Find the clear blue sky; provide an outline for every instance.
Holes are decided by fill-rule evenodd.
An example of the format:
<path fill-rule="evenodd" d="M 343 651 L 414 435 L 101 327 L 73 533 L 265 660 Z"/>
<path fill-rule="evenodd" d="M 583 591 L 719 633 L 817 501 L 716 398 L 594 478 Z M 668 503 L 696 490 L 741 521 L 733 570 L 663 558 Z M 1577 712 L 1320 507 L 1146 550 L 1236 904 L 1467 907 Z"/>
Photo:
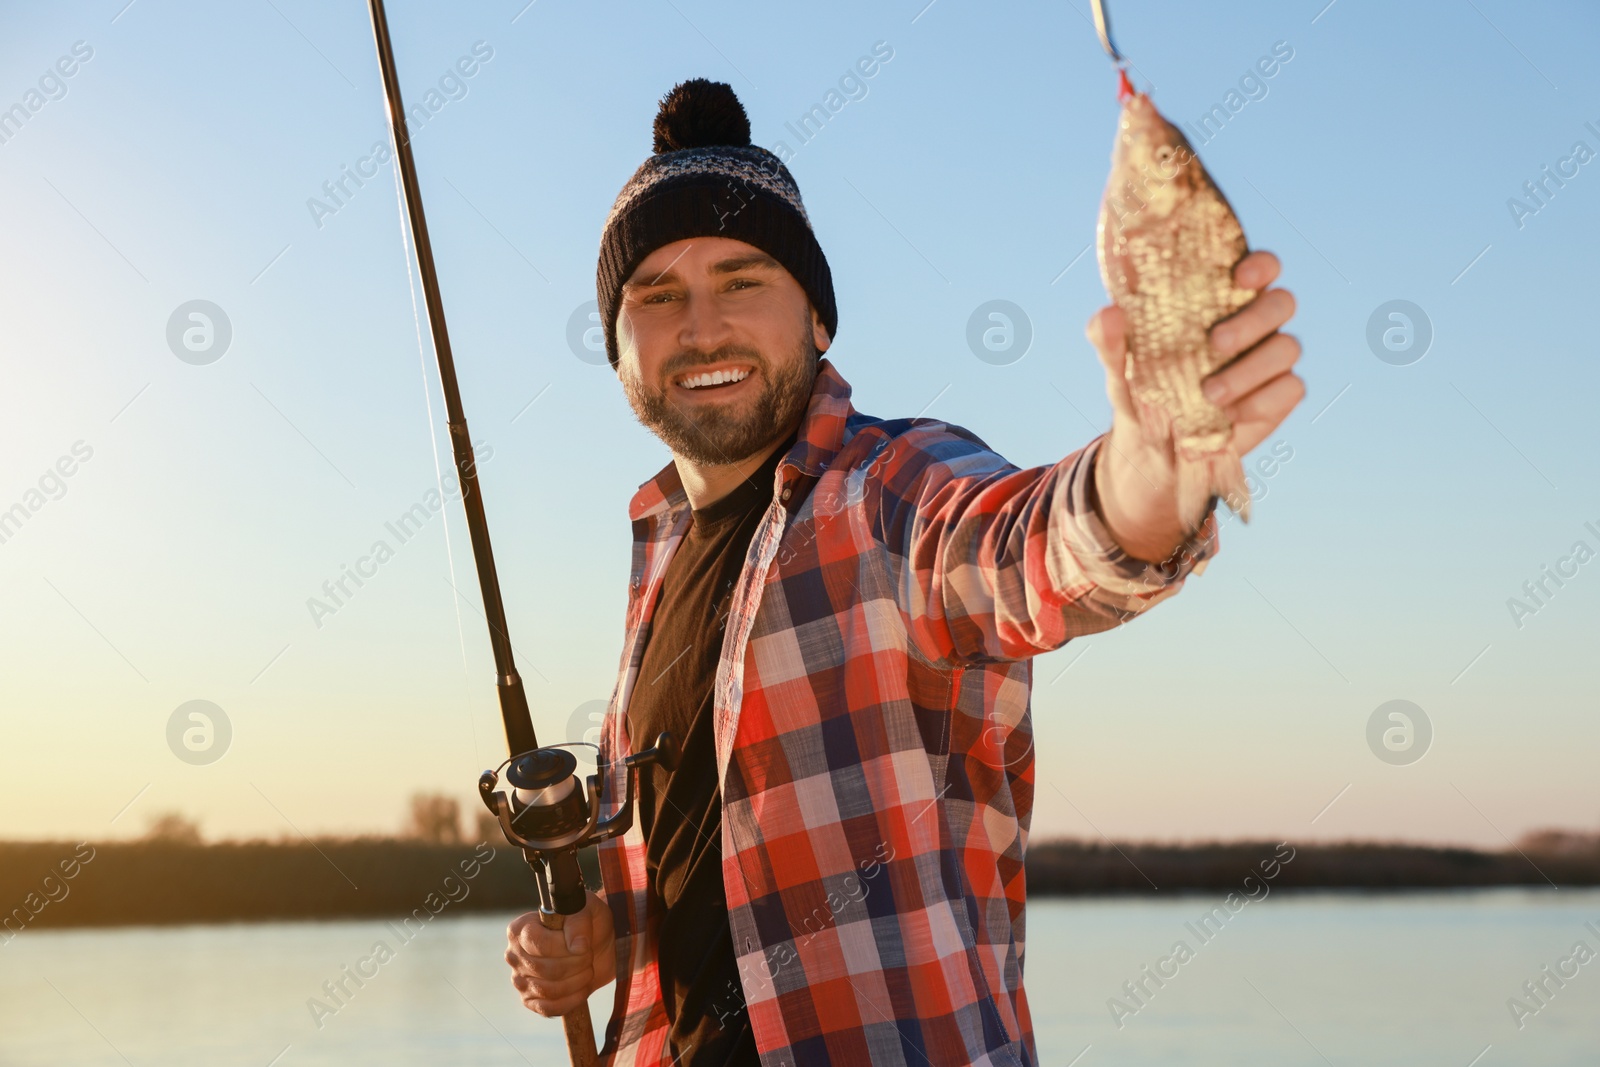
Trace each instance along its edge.
<path fill-rule="evenodd" d="M 275 0 L 223 4 L 109 1 L 5 6 L 0 107 L 23 106 L 0 148 L 8 236 L 0 265 L 0 507 L 28 511 L 0 547 L 0 807 L 5 837 L 132 835 L 157 811 L 183 810 L 214 836 L 393 829 L 410 790 L 446 789 L 469 803 L 476 772 L 503 757 L 488 648 L 457 503 L 433 519 L 319 628 L 306 604 L 435 484 L 426 398 L 438 392 L 418 353 L 390 167 L 319 219 L 307 202 L 388 137 L 365 4 Z M 1588 562 L 1518 627 L 1506 602 L 1600 525 L 1593 315 L 1600 162 L 1574 162 L 1574 142 L 1600 152 L 1593 6 L 1478 0 L 1389 5 L 1357 0 L 1199 5 L 1111 0 L 1117 39 L 1168 116 L 1193 123 L 1282 42 L 1293 52 L 1199 151 L 1258 246 L 1278 252 L 1298 301 L 1308 399 L 1271 441 L 1291 449 L 1246 528 L 1228 521 L 1214 566 L 1148 617 L 1036 661 L 1037 836 L 1401 838 L 1496 845 L 1532 826 L 1595 827 L 1600 562 Z M 494 452 L 481 469 L 510 619 L 542 739 L 565 737 L 575 708 L 609 694 L 621 646 L 632 492 L 667 456 L 633 420 L 610 369 L 580 360 L 566 340 L 572 313 L 592 298 L 598 231 L 616 191 L 647 154 L 656 99 L 686 76 L 728 80 L 748 107 L 757 143 L 794 149 L 790 163 L 834 272 L 841 324 L 832 354 L 864 412 L 938 417 L 968 427 L 1021 467 L 1056 461 L 1107 426 L 1110 408 L 1081 324 L 1105 300 L 1089 243 L 1117 116 L 1113 78 L 1079 0 L 1009 9 L 957 0 L 769 7 L 673 0 L 624 5 L 500 2 L 451 7 L 394 0 L 390 18 L 406 99 L 417 104 L 478 41 L 493 54 L 445 91 L 414 143 L 472 432 Z M 1397 697 L 1423 707 L 1436 735 L 1420 763 L 1391 767 L 1368 750 L 1367 717 Z M 965 343 L 968 315 L 993 298 L 1021 305 L 1034 331 L 1027 355 L 1005 366 L 978 360 Z M 1402 367 L 1378 359 L 1365 338 L 1373 310 L 1398 298 L 1422 307 L 1434 333 L 1425 357 Z M 221 761 L 192 767 L 168 750 L 168 718 L 195 698 L 224 708 L 234 735 Z M 168 347 L 168 318 L 196 298 L 223 308 L 233 333 L 222 359 L 194 366 Z M 880 41 L 894 53 L 807 145 L 786 130 Z M 1506 202 L 1564 159 L 1578 171 L 1520 226 Z"/>

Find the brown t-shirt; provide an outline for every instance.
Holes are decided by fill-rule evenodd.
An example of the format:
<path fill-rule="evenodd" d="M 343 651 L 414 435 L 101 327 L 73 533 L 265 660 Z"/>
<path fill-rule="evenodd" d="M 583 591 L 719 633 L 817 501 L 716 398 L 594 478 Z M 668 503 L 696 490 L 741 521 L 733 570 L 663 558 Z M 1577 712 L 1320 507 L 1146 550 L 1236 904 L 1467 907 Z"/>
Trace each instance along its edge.
<path fill-rule="evenodd" d="M 713 731 L 713 689 L 732 597 L 756 528 L 772 500 L 776 467 L 795 441 L 793 434 L 757 470 L 724 497 L 692 513 L 692 521 L 666 569 L 628 715 L 629 735 L 636 750 L 652 744 L 659 731 L 670 731 L 680 744 L 681 760 L 673 773 L 654 766 L 640 779 L 639 820 L 646 842 L 646 865 L 650 886 L 664 907 L 658 942 L 660 983 L 669 1020 L 670 1054 L 678 1067 L 754 1067 L 758 1059 L 739 980 L 727 914 L 721 866 L 721 805 Z"/>

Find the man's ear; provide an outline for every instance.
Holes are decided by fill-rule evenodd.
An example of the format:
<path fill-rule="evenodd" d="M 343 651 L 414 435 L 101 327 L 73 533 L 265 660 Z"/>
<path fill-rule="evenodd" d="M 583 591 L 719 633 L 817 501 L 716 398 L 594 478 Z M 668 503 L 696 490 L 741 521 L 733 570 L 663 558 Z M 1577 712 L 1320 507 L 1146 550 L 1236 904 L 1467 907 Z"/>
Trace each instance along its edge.
<path fill-rule="evenodd" d="M 819 353 L 825 353 L 831 344 L 831 338 L 814 306 L 811 310 L 811 326 L 813 333 L 813 343 Z"/>

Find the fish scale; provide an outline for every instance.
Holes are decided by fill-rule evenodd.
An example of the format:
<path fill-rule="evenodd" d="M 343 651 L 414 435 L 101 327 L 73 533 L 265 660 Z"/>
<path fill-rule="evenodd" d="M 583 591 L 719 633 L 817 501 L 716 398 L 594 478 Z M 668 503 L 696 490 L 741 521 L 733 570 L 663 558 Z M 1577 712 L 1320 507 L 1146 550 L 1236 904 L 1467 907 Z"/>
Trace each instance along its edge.
<path fill-rule="evenodd" d="M 1258 291 L 1236 287 L 1231 271 L 1249 250 L 1240 223 L 1182 134 L 1161 116 L 1146 95 L 1134 92 L 1124 103 L 1097 229 L 1097 255 L 1106 291 L 1126 315 L 1128 351 L 1125 372 L 1143 436 L 1158 446 L 1171 439 L 1175 457 L 1180 515 L 1196 522 L 1210 496 L 1219 496 L 1244 522 L 1249 520 L 1250 499 L 1240 458 L 1230 445 L 1232 426 L 1224 411 L 1201 393 L 1201 380 L 1230 361 L 1216 352 L 1209 342 L 1209 328 L 1246 305 Z"/>

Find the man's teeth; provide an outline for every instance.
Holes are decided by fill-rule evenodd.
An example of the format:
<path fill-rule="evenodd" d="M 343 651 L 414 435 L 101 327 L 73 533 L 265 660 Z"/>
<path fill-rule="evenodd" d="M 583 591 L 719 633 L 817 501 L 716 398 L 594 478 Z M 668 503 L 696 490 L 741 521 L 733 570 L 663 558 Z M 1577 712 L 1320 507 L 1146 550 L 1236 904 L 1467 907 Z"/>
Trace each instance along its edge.
<path fill-rule="evenodd" d="M 687 388 L 696 388 L 743 380 L 751 372 L 747 369 L 740 370 L 708 372 L 682 379 L 679 384 Z"/>

